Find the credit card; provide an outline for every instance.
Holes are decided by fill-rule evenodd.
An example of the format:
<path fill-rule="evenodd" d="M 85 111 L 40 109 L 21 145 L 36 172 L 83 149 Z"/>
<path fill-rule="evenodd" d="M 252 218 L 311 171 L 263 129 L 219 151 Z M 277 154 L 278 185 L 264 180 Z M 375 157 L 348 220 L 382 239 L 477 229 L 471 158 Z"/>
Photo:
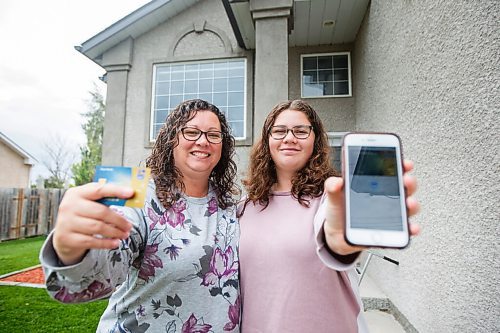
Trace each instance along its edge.
<path fill-rule="evenodd" d="M 135 193 L 134 197 L 127 199 L 115 198 L 111 197 L 100 199 L 99 202 L 108 206 L 112 205 L 119 206 L 124 206 L 138 208 L 142 208 L 144 205 L 147 187 L 149 180 L 151 171 L 150 168 L 140 167 L 105 166 L 96 166 L 93 182 L 104 183 L 110 183 L 133 188 Z"/>

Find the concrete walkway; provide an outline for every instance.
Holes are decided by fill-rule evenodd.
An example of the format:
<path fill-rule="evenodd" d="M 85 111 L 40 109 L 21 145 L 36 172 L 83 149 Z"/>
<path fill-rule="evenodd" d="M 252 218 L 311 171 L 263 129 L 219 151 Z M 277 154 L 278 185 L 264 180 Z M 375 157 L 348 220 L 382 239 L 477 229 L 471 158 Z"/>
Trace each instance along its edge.
<path fill-rule="evenodd" d="M 365 308 L 365 316 L 370 333 L 405 333 L 404 329 L 391 313 L 382 310 L 389 308 L 389 302 L 388 298 L 374 283 L 368 275 L 365 275 L 360 286 L 360 292 Z"/>

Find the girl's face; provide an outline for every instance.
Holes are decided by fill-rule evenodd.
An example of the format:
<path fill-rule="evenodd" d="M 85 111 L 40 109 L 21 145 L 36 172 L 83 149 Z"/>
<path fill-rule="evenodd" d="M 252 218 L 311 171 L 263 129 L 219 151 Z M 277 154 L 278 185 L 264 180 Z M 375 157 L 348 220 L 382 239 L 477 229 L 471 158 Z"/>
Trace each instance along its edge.
<path fill-rule="evenodd" d="M 276 172 L 295 173 L 304 167 L 312 155 L 314 147 L 315 137 L 314 130 L 311 129 L 308 137 L 304 139 L 299 139 L 295 137 L 291 130 L 294 126 L 297 136 L 306 136 L 307 126 L 311 126 L 311 123 L 303 112 L 294 110 L 287 109 L 280 113 L 272 126 L 284 126 L 279 130 L 282 134 L 286 127 L 288 131 L 283 139 L 276 139 L 269 135 L 269 147 L 272 159 L 276 167 Z"/>
<path fill-rule="evenodd" d="M 221 126 L 217 115 L 208 110 L 197 110 L 194 118 L 189 121 L 183 126 L 184 130 L 184 134 L 180 130 L 178 136 L 179 143 L 174 149 L 174 157 L 175 165 L 181 172 L 184 178 L 199 179 L 207 182 L 210 174 L 221 158 L 222 146 L 222 142 L 218 143 L 212 143 L 209 141 L 217 141 L 218 132 L 221 132 Z M 197 130 L 210 133 L 202 133 L 200 137 L 191 142 L 191 140 L 196 137 Z M 207 140 L 207 135 L 210 140 Z"/>

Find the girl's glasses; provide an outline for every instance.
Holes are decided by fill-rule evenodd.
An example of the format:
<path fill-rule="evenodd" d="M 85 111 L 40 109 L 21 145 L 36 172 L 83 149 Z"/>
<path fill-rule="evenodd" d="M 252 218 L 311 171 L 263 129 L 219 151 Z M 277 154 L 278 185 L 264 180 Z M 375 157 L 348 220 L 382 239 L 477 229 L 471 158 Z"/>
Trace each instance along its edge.
<path fill-rule="evenodd" d="M 293 136 L 298 139 L 307 139 L 310 135 L 311 131 L 313 127 L 310 125 L 300 125 L 289 128 L 283 125 L 278 125 L 276 126 L 272 126 L 269 131 L 272 138 L 279 140 L 283 139 L 287 136 L 289 131 L 292 132 Z"/>

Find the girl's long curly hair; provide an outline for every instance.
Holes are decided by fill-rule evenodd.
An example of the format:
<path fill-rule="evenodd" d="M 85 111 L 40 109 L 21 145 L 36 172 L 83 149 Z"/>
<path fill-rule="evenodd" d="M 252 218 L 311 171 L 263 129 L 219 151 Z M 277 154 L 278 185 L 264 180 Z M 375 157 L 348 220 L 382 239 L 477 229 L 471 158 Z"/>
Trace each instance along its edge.
<path fill-rule="evenodd" d="M 239 193 L 239 189 L 234 182 L 236 174 L 236 165 L 233 159 L 235 152 L 235 139 L 230 133 L 230 129 L 225 117 L 216 106 L 201 99 L 194 99 L 181 102 L 167 117 L 165 123 L 160 130 L 150 156 L 146 159 L 146 166 L 151 168 L 151 172 L 156 186 L 156 194 L 163 206 L 168 210 L 178 200 L 180 193 L 185 191 L 182 172 L 175 166 L 174 155 L 174 148 L 178 146 L 181 129 L 200 112 L 212 112 L 218 117 L 223 135 L 221 158 L 210 174 L 209 181 L 216 193 L 219 207 L 225 209 L 235 204 L 233 197 Z"/>
<path fill-rule="evenodd" d="M 330 149 L 326 132 L 322 123 L 316 111 L 307 103 L 301 100 L 293 100 L 291 101 L 283 102 L 276 105 L 266 119 L 263 126 L 260 140 L 253 147 L 251 153 L 250 162 L 246 179 L 242 180 L 247 192 L 247 197 L 240 215 L 242 215 L 246 206 L 249 202 L 258 203 L 266 208 L 269 203 L 272 187 L 277 181 L 277 177 L 275 165 L 272 159 L 269 147 L 270 130 L 277 118 L 283 111 L 288 110 L 303 112 L 311 123 L 315 136 L 314 148 L 311 156 L 307 164 L 300 170 L 296 174 L 292 180 L 292 185 L 291 194 L 302 206 L 309 207 L 310 198 L 318 197 L 322 195 L 324 190 L 324 181 L 331 176 L 335 176 L 339 174 L 332 166 L 330 160 Z"/>

